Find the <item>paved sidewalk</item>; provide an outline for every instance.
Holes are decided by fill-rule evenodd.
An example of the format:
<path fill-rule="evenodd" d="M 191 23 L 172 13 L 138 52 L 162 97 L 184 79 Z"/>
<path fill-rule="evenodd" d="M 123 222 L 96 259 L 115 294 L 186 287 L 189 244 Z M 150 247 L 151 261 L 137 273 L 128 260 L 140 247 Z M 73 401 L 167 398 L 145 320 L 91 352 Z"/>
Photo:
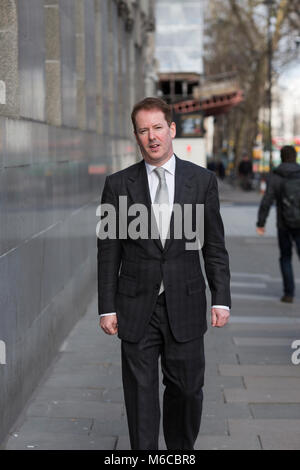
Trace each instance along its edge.
<path fill-rule="evenodd" d="M 222 208 L 231 263 L 233 304 L 230 324 L 222 329 L 209 328 L 205 336 L 206 356 L 206 370 L 202 426 L 194 449 L 279 449 L 300 449 L 300 365 L 293 365 L 291 358 L 296 352 L 291 346 L 294 340 L 300 340 L 300 294 L 293 305 L 280 304 L 281 282 L 278 267 L 277 241 L 271 228 L 268 237 L 260 238 L 255 235 L 255 216 L 245 202 L 242 206 L 233 204 Z M 96 294 L 82 319 L 76 325 L 62 346 L 60 353 L 40 384 L 28 406 L 9 436 L 5 449 L 130 449 L 124 408 L 120 364 L 120 344 L 117 337 L 108 337 L 98 327 Z M 238 220 L 248 228 L 244 235 L 232 230 L 233 220 Z M 296 282 L 299 290 L 300 278 L 300 263 L 295 263 Z M 161 437 L 161 449 L 165 442 Z"/>
<path fill-rule="evenodd" d="M 235 203 L 240 205 L 242 204 L 249 205 L 258 204 L 262 197 L 262 195 L 258 189 L 246 191 L 242 189 L 237 181 L 235 181 L 234 185 L 230 184 L 227 179 L 223 180 L 218 179 L 218 183 L 220 199 L 221 203 Z"/>

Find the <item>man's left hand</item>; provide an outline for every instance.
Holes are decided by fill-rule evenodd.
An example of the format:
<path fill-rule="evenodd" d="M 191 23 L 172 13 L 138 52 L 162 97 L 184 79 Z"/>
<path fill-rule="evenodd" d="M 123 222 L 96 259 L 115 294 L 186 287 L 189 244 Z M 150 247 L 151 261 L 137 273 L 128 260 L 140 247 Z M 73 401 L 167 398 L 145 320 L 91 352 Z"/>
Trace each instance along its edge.
<path fill-rule="evenodd" d="M 258 235 L 263 236 L 265 233 L 265 228 L 263 227 L 256 227 L 256 231 Z"/>
<path fill-rule="evenodd" d="M 214 327 L 222 327 L 228 322 L 230 315 L 230 311 L 220 308 L 212 308 L 211 311 L 211 325 Z"/>

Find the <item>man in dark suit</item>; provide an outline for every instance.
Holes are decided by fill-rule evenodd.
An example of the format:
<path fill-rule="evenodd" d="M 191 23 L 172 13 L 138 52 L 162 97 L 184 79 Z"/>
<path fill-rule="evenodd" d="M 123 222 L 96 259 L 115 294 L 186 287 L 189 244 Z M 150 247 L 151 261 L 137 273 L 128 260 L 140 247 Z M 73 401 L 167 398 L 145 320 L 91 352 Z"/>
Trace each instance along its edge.
<path fill-rule="evenodd" d="M 203 205 L 202 225 L 204 237 L 202 250 L 206 274 L 212 298 L 211 323 L 213 327 L 222 327 L 228 322 L 230 303 L 230 278 L 228 256 L 224 243 L 223 223 L 220 216 L 216 176 L 208 170 L 178 158 L 173 152 L 172 141 L 176 133 L 175 124 L 172 120 L 170 107 L 162 100 L 157 98 L 147 98 L 135 105 L 132 116 L 135 135 L 143 157 L 142 161 L 107 177 L 102 196 L 102 204 L 110 204 L 116 211 L 117 219 L 121 220 L 115 236 L 98 237 L 98 282 L 100 326 L 108 334 L 118 334 L 122 341 L 122 375 L 131 446 L 135 450 L 157 450 L 160 420 L 158 362 L 160 356 L 165 388 L 163 403 L 163 428 L 167 449 L 192 450 L 199 431 L 201 419 L 205 362 L 203 344 L 203 335 L 207 329 L 205 283 L 200 264 L 199 249 L 189 249 L 186 232 L 175 226 L 175 206 L 182 208 L 182 215 L 186 206 L 190 209 L 193 229 L 198 221 L 196 215 L 196 206 Z M 120 197 L 125 197 L 129 208 L 138 203 L 147 209 L 147 220 L 142 220 L 140 229 L 144 236 L 130 236 L 130 227 L 133 221 L 132 212 L 125 214 Z M 156 212 L 156 231 L 150 231 L 151 219 L 156 206 L 168 208 L 164 214 L 168 235 L 164 230 Z M 129 230 L 124 237 L 124 227 Z"/>

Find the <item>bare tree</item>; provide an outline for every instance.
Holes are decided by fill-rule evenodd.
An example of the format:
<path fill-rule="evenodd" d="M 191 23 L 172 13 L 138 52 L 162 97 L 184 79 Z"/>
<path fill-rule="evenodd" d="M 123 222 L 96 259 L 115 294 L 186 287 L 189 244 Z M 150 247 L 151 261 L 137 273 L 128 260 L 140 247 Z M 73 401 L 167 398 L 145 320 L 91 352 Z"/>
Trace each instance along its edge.
<path fill-rule="evenodd" d="M 257 133 L 259 112 L 261 108 L 265 103 L 268 80 L 268 58 L 269 50 L 267 38 L 268 24 L 268 13 L 271 12 L 272 26 L 272 48 L 274 65 L 273 70 L 273 81 L 286 64 L 295 58 L 295 39 L 299 35 L 300 23 L 300 16 L 298 0 L 274 0 L 272 9 L 268 10 L 265 0 L 209 0 L 207 11 L 206 26 L 206 40 L 205 67 L 206 75 L 235 71 L 237 75 L 245 97 L 244 102 L 232 111 L 229 120 L 229 137 L 234 141 L 235 159 L 235 168 L 240 160 L 243 148 L 251 150 Z"/>

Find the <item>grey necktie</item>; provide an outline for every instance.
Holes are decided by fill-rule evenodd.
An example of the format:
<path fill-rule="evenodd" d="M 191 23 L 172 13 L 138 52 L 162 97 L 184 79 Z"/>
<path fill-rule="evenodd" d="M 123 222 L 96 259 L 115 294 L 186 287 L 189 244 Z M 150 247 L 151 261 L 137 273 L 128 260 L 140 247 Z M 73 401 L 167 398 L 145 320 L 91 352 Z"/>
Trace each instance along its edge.
<path fill-rule="evenodd" d="M 170 219 L 170 212 L 168 208 L 169 204 L 169 196 L 168 189 L 166 181 L 165 172 L 165 168 L 159 167 L 154 170 L 159 178 L 159 182 L 157 190 L 155 195 L 154 204 L 159 205 L 165 205 L 165 210 L 160 211 L 158 206 L 158 217 L 159 213 L 163 218 L 163 224 L 161 224 L 157 217 L 157 223 L 160 235 L 162 245 L 164 247 L 166 239 L 164 235 L 166 234 L 166 229 L 169 225 Z M 162 281 L 160 288 L 159 294 L 161 294 L 164 289 L 163 283 Z M 166 226 L 164 231 L 162 225 Z"/>
<path fill-rule="evenodd" d="M 169 202 L 169 198 L 168 189 L 166 181 L 165 170 L 163 167 L 158 167 L 153 171 L 155 171 L 159 179 L 159 184 L 156 191 L 154 203 L 157 204 L 164 204 L 162 203 L 168 204 Z"/>

